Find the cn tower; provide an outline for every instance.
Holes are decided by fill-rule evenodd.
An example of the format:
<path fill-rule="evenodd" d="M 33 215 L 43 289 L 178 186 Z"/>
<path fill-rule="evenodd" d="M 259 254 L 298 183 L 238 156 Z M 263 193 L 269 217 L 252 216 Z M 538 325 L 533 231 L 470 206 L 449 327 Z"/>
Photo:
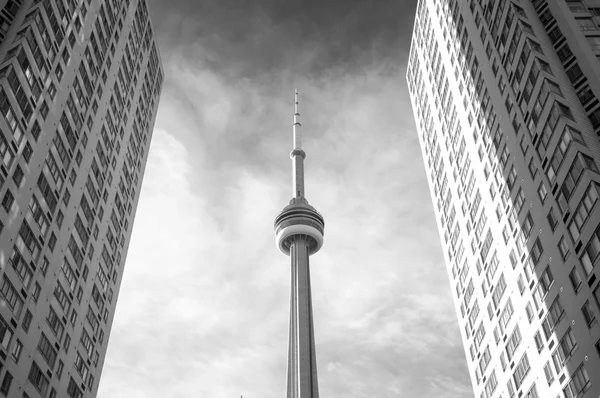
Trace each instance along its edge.
<path fill-rule="evenodd" d="M 298 103 L 298 93 L 296 89 L 295 94 L 295 109 L 293 129 L 293 149 L 290 155 L 292 162 L 292 198 L 289 203 L 276 218 L 274 223 L 277 245 L 281 252 L 291 257 L 291 287 L 289 341 L 287 373 L 287 398 L 318 398 L 318 384 L 314 335 L 309 263 L 309 256 L 317 252 L 323 246 L 324 226 L 324 219 L 313 207 L 309 205 L 305 197 L 304 180 L 304 160 L 306 155 L 301 146 L 301 125 L 299 120 Z"/>

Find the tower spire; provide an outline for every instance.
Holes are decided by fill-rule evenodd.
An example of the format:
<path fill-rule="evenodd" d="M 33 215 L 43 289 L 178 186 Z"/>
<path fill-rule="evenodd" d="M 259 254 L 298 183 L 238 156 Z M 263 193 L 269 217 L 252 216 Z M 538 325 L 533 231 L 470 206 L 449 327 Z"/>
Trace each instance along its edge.
<path fill-rule="evenodd" d="M 292 178 L 293 182 L 293 192 L 292 197 L 295 199 L 305 200 L 304 177 L 304 163 L 305 153 L 302 149 L 301 142 L 301 136 L 302 126 L 300 122 L 300 115 L 298 109 L 298 91 L 296 88 L 295 93 L 295 108 L 293 130 L 293 149 L 290 155 L 292 162 L 292 170 L 293 174 Z"/>
<path fill-rule="evenodd" d="M 295 93 L 295 111 L 294 115 L 293 136 L 293 141 L 294 149 L 301 149 L 301 136 L 302 126 L 300 122 L 300 116 L 298 108 L 299 108 L 298 97 L 298 91 L 296 88 Z"/>

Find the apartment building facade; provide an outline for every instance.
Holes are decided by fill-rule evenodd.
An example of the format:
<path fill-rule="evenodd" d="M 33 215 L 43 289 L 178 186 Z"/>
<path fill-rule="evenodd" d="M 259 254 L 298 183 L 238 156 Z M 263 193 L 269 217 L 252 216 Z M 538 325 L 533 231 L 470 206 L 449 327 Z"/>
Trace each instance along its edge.
<path fill-rule="evenodd" d="M 96 397 L 116 304 L 163 80 L 162 67 L 145 0 L 0 0 L 0 223 L 0 397 Z"/>
<path fill-rule="evenodd" d="M 600 397 L 600 267 L 596 266 L 600 249 L 599 171 L 600 159 L 600 1 L 533 0 L 435 0 L 418 2 L 407 74 L 407 80 L 470 376 L 476 397 Z"/>

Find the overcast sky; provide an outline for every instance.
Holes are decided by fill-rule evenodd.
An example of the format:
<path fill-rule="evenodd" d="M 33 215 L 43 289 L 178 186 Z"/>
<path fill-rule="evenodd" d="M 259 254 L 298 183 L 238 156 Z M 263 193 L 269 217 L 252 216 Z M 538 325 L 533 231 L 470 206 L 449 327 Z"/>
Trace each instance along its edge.
<path fill-rule="evenodd" d="M 354 0 L 201 0 L 148 0 L 166 76 L 98 397 L 104 398 L 171 397 L 234 398 L 281 398 L 285 393 L 290 273 L 289 259 L 276 250 L 272 220 L 291 198 L 291 150 L 294 87 L 299 90 L 306 157 L 306 196 L 326 220 L 325 246 L 311 258 L 316 345 L 321 397 L 402 397 L 471 398 L 472 394 L 405 81 L 406 64 L 416 1 Z"/>

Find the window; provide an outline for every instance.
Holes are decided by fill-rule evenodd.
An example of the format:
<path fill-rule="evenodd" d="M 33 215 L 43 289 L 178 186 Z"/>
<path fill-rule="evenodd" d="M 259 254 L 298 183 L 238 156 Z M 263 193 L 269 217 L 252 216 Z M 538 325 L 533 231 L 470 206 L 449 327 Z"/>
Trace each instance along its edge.
<path fill-rule="evenodd" d="M 0 386 L 0 393 L 4 394 L 4 395 L 8 396 L 13 378 L 11 374 L 7 371 L 4 376 L 2 383 Z"/>
<path fill-rule="evenodd" d="M 558 223 L 558 219 L 557 219 L 553 208 L 551 207 L 547 215 L 547 219 L 551 229 L 554 233 L 555 228 Z"/>
<path fill-rule="evenodd" d="M 485 387 L 485 391 L 487 395 L 488 396 L 492 396 L 497 386 L 497 379 L 495 373 L 495 371 L 492 371 L 486 383 Z"/>
<path fill-rule="evenodd" d="M 559 297 L 557 297 L 552 304 L 548 310 L 548 313 L 544 319 L 542 325 L 546 338 L 546 340 L 550 338 L 552 332 L 561 320 L 565 311 L 560 303 Z"/>
<path fill-rule="evenodd" d="M 13 285 L 9 280 L 6 275 L 3 275 L 3 279 L 2 284 L 0 288 L 0 296 L 4 296 L 6 306 L 11 310 L 14 316 L 18 318 L 20 315 L 24 304 L 23 300 L 18 292 Z"/>
<path fill-rule="evenodd" d="M 523 208 L 525 201 L 524 193 L 522 188 L 519 188 L 514 201 L 514 204 L 518 212 L 520 213 L 520 212 Z"/>
<path fill-rule="evenodd" d="M 3 136 L 1 137 L 0 138 L 0 157 L 2 160 L 2 162 L 6 167 L 8 170 L 12 166 L 14 159 L 14 155 L 12 150 L 9 146 L 8 143 Z M 2 91 L 0 91 L 1 95 Z"/>
<path fill-rule="evenodd" d="M 56 244 L 57 240 L 56 236 L 54 232 L 52 232 L 48 242 L 48 246 L 51 252 L 53 252 L 54 249 Z"/>
<path fill-rule="evenodd" d="M 526 352 L 517 365 L 513 374 L 513 376 L 517 389 L 519 389 L 523 381 L 527 375 L 530 369 L 530 366 Z"/>
<path fill-rule="evenodd" d="M 509 396 L 511 398 L 515 395 L 515 392 L 514 387 L 512 383 L 512 380 L 509 378 L 507 382 L 507 385 Z"/>
<path fill-rule="evenodd" d="M 26 164 L 29 164 L 30 161 L 33 153 L 33 150 L 29 142 L 27 142 L 24 148 L 22 153 L 23 159 L 24 159 Z"/>
<path fill-rule="evenodd" d="M 38 391 L 43 396 L 45 396 L 47 392 L 49 384 L 49 380 L 45 374 L 34 361 L 32 364 L 29 374 L 28 379 Z"/>
<path fill-rule="evenodd" d="M 70 55 L 67 47 L 66 46 L 63 50 L 62 55 L 62 59 L 66 65 L 67 64 L 68 64 L 70 60 Z"/>
<path fill-rule="evenodd" d="M 502 273 L 493 292 L 492 296 L 492 300 L 495 308 L 498 308 L 499 303 L 502 298 L 507 286 L 505 280 L 504 276 Z"/>
<path fill-rule="evenodd" d="M 14 363 L 18 363 L 22 351 L 23 345 L 22 343 L 18 338 L 13 346 L 13 348 L 11 353 L 13 360 L 16 362 Z"/>
<path fill-rule="evenodd" d="M 482 375 L 484 373 L 491 360 L 491 356 L 489 346 L 489 344 L 484 351 L 483 351 L 481 359 L 479 361 L 479 367 L 481 371 Z"/>
<path fill-rule="evenodd" d="M 517 178 L 517 174 L 516 170 L 514 166 L 512 166 L 506 179 L 509 190 L 512 190 L 516 182 Z"/>
<path fill-rule="evenodd" d="M 579 17 L 575 19 L 576 21 L 579 26 L 580 30 L 585 31 L 592 30 L 596 30 L 598 29 L 596 25 L 593 21 L 592 18 L 587 17 L 585 18 L 581 18 Z M 582 12 L 586 12 L 585 7 Z"/>
<path fill-rule="evenodd" d="M 561 256 L 563 260 L 568 256 L 569 252 L 569 247 L 563 235 L 559 241 L 558 246 Z"/>
<path fill-rule="evenodd" d="M 569 382 L 567 386 L 563 390 L 565 398 L 574 398 L 579 397 L 590 387 L 591 383 L 587 372 L 583 363 L 574 373 L 572 378 Z"/>
<path fill-rule="evenodd" d="M 518 279 L 517 280 L 518 287 L 521 294 L 522 296 L 524 289 L 525 291 L 525 286 L 522 275 L 519 275 Z"/>
<path fill-rule="evenodd" d="M 67 390 L 67 394 L 69 398 L 80 398 L 84 397 L 82 392 L 73 378 L 71 377 L 69 381 L 68 387 Z"/>
<path fill-rule="evenodd" d="M 516 266 L 518 262 L 514 249 L 511 249 L 511 251 L 509 255 L 509 259 L 513 268 L 513 270 Z"/>
<path fill-rule="evenodd" d="M 64 220 L 64 215 L 62 211 L 63 210 L 59 210 L 59 212 L 57 214 L 56 221 L 59 227 L 59 230 L 62 226 L 62 224 Z"/>
<path fill-rule="evenodd" d="M 547 361 L 544 366 L 544 371 L 548 385 L 551 385 L 554 380 L 554 376 L 551 365 L 550 366 L 550 361 Z"/>
<path fill-rule="evenodd" d="M 577 344 L 575 340 L 571 329 L 569 328 L 563 336 L 560 341 L 556 349 L 552 354 L 552 358 L 556 372 L 557 374 L 561 372 L 564 364 L 566 360 L 568 360 L 577 349 Z"/>
<path fill-rule="evenodd" d="M 49 265 L 49 259 L 48 261 L 47 257 L 44 257 L 42 261 L 42 264 L 40 269 L 42 273 L 43 276 L 45 276 L 47 272 Z"/>
<path fill-rule="evenodd" d="M 58 379 L 60 380 L 64 367 L 64 363 L 59 358 L 59 360 L 56 373 Z"/>
<path fill-rule="evenodd" d="M 88 321 L 94 334 L 97 332 L 99 324 L 98 318 L 96 316 L 90 305 L 88 308 L 88 312 L 86 318 Z"/>
<path fill-rule="evenodd" d="M 525 238 L 526 239 L 529 237 L 532 230 L 534 226 L 534 222 L 533 217 L 532 217 L 530 212 L 528 212 L 521 226 L 522 231 Z"/>
<path fill-rule="evenodd" d="M 23 330 L 27 333 L 29 329 L 32 319 L 32 315 L 30 311 L 28 310 L 27 310 L 22 322 L 22 326 Z"/>
<path fill-rule="evenodd" d="M 569 276 L 572 286 L 576 294 L 577 293 L 578 293 L 582 286 L 582 281 L 580 276 L 576 267 L 574 267 L 570 273 Z"/>
<path fill-rule="evenodd" d="M 551 160 L 549 168 L 547 173 L 550 180 L 553 182 L 570 146 L 571 142 L 575 141 L 585 146 L 581 133 L 568 125 L 566 125 L 558 145 L 553 154 Z"/>
<path fill-rule="evenodd" d="M 518 325 L 516 325 L 514 330 L 507 342 L 506 349 L 507 356 L 509 361 L 511 361 L 514 353 L 518 347 L 521 341 L 521 335 L 520 330 Z"/>
<path fill-rule="evenodd" d="M 31 133 L 36 143 L 38 140 L 39 136 L 41 132 L 41 128 L 36 120 L 33 125 L 31 129 Z"/>
<path fill-rule="evenodd" d="M 67 207 L 70 200 L 70 193 L 68 189 L 66 189 L 64 193 L 63 199 L 63 203 L 64 203 Z"/>
<path fill-rule="evenodd" d="M 541 352 L 544 347 L 544 343 L 541 337 L 541 335 L 539 331 L 537 331 L 534 336 L 534 338 L 538 352 Z"/>
<path fill-rule="evenodd" d="M 537 168 L 534 161 L 534 158 L 532 157 L 529 162 L 528 164 L 528 168 L 533 179 L 535 177 L 537 173 Z"/>
<path fill-rule="evenodd" d="M 56 350 L 43 332 L 42 331 L 38 345 L 38 349 L 49 366 L 52 371 L 56 362 L 57 356 L 57 352 Z"/>
<path fill-rule="evenodd" d="M 57 281 L 57 284 L 54 291 L 54 295 L 56 299 L 56 301 L 64 312 L 66 315 L 68 312 L 71 304 L 69 299 L 65 290 L 60 282 L 61 281 Z"/>
<path fill-rule="evenodd" d="M 571 167 L 568 172 L 562 185 L 560 191 L 558 198 L 558 203 L 562 213 L 564 214 L 568 209 L 568 201 L 576 187 L 580 177 L 586 168 L 596 171 L 597 169 L 592 159 L 579 153 L 576 157 Z"/>
<path fill-rule="evenodd" d="M 597 128 L 600 124 L 600 109 L 597 109 L 588 115 L 588 116 L 594 128 Z"/>
<path fill-rule="evenodd" d="M 548 265 L 542 274 L 539 279 L 539 282 L 537 286 L 535 291 L 534 298 L 536 301 L 536 307 L 539 307 L 538 303 L 542 304 L 541 303 L 543 299 L 550 289 L 554 281 L 554 279 L 549 266 Z"/>
<path fill-rule="evenodd" d="M 528 302 L 526 308 L 526 312 L 529 323 L 531 323 L 532 320 L 535 315 L 531 302 Z"/>
<path fill-rule="evenodd" d="M 32 298 L 36 304 L 39 299 L 39 298 L 41 291 L 41 286 L 36 282 L 32 293 Z"/>
<path fill-rule="evenodd" d="M 541 181 L 537 191 L 539 196 L 542 203 L 544 203 L 546 199 L 548 193 L 544 183 L 545 182 Z"/>
<path fill-rule="evenodd" d="M 81 266 L 83 262 L 83 255 L 73 235 L 71 235 L 68 244 L 68 248 L 70 253 L 75 261 L 75 264 L 78 269 L 81 269 Z"/>
<path fill-rule="evenodd" d="M 538 237 L 535 242 L 530 251 L 530 257 L 532 260 L 535 266 L 537 265 L 543 253 L 543 247 Z"/>
<path fill-rule="evenodd" d="M 20 165 L 17 165 L 12 178 L 18 189 L 19 188 L 20 188 L 24 177 L 24 173 L 21 168 Z"/>
<path fill-rule="evenodd" d="M 600 252 L 600 239 L 598 235 L 600 232 L 600 230 L 595 230 L 597 231 L 593 234 L 585 248 L 580 258 L 584 271 L 586 278 L 590 276 L 595 265 L 596 258 Z"/>
<path fill-rule="evenodd" d="M 61 340 L 64 332 L 64 326 L 56 313 L 52 307 L 51 305 L 50 307 L 50 311 L 48 316 L 46 320 L 51 329 L 54 333 L 56 337 L 59 341 Z"/>
<path fill-rule="evenodd" d="M 55 86 L 53 82 L 51 82 L 48 88 L 48 94 L 51 100 L 54 101 L 55 97 L 57 91 Z"/>
<path fill-rule="evenodd" d="M 49 111 L 49 107 L 45 100 L 44 100 L 40 108 L 40 115 L 41 115 L 43 120 L 46 120 L 47 115 Z"/>
<path fill-rule="evenodd" d="M 577 207 L 574 213 L 573 221 L 569 225 L 569 231 L 573 240 L 576 241 L 579 237 L 581 232 L 591 213 L 594 206 L 598 200 L 598 194 L 596 186 L 592 183 L 590 185 L 581 201 Z"/>
<path fill-rule="evenodd" d="M 86 380 L 89 373 L 89 370 L 84 360 L 81 356 L 79 352 L 77 352 L 77 356 L 74 365 L 75 370 L 77 370 L 77 371 L 83 380 Z"/>
<path fill-rule="evenodd" d="M 93 343 L 85 327 L 82 329 L 81 338 L 81 342 L 89 358 L 91 358 L 93 350 Z"/>
<path fill-rule="evenodd" d="M 596 320 L 595 313 L 593 309 L 589 300 L 587 300 L 582 308 L 582 312 L 585 320 L 588 327 L 591 327 Z"/>
<path fill-rule="evenodd" d="M 577 92 L 577 95 L 580 101 L 583 105 L 585 105 L 593 98 L 595 98 L 593 93 L 590 88 L 589 85 L 586 84 L 581 90 Z"/>
<path fill-rule="evenodd" d="M 527 394 L 525 398 L 539 398 L 539 395 L 538 395 L 536 386 L 535 381 Z"/>
<path fill-rule="evenodd" d="M 14 197 L 10 190 L 7 189 L 3 198 L 2 202 L 2 206 L 6 212 L 10 212 L 11 207 L 12 209 L 12 205 L 14 202 Z"/>
<path fill-rule="evenodd" d="M 63 263 L 61 269 L 64 275 L 68 285 L 69 289 L 73 292 L 76 286 L 77 282 L 77 278 L 75 273 L 69 262 L 66 257 L 63 259 Z"/>
<path fill-rule="evenodd" d="M 71 338 L 69 334 L 67 333 L 65 336 L 65 338 L 63 344 L 65 352 L 69 353 L 68 352 L 70 347 Z"/>

